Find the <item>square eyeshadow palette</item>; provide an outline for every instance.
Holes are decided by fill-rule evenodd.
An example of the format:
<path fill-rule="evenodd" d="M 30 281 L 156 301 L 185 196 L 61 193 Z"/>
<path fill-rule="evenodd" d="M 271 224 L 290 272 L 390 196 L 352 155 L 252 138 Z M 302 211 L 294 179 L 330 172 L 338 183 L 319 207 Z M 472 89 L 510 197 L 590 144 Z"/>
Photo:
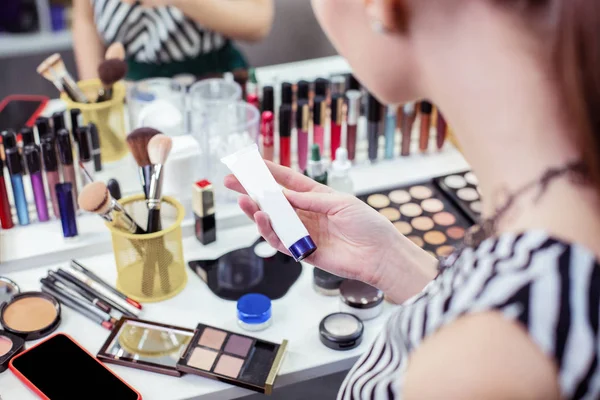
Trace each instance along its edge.
<path fill-rule="evenodd" d="M 419 246 L 437 258 L 451 254 L 462 243 L 466 230 L 473 224 L 437 186 L 430 182 L 426 182 L 408 186 L 380 191 L 357 197 L 365 202 L 391 221 L 399 232 Z"/>
<path fill-rule="evenodd" d="M 177 364 L 177 370 L 217 380 L 266 394 L 270 394 L 283 359 L 287 344 L 286 340 L 279 344 L 269 342 L 208 326 L 199 323 L 189 346 Z"/>
<path fill-rule="evenodd" d="M 459 173 L 451 174 L 433 179 L 435 183 L 460 209 L 464 213 L 474 222 L 479 222 L 481 215 L 481 196 L 478 187 L 478 179 L 472 171 L 465 171 Z"/>

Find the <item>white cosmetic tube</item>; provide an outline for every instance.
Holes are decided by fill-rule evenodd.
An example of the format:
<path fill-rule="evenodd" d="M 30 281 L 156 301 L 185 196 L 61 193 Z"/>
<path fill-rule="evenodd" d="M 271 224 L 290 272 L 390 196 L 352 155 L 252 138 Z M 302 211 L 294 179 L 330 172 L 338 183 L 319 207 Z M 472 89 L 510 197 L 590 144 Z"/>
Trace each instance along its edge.
<path fill-rule="evenodd" d="M 253 200 L 257 203 L 261 210 L 268 214 L 274 231 L 296 261 L 300 261 L 312 254 L 317 248 L 304 225 L 283 193 L 282 189 L 277 183 L 267 167 L 259 152 L 258 145 L 254 144 L 231 155 L 225 157 L 220 160 L 230 169 Z"/>

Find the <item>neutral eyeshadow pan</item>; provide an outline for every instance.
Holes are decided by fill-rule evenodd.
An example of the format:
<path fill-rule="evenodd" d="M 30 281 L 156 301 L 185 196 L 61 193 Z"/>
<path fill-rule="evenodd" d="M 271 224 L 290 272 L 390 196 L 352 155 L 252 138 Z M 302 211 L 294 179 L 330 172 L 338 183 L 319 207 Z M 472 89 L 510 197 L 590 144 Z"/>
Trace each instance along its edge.
<path fill-rule="evenodd" d="M 30 332 L 40 330 L 47 327 L 55 321 L 57 317 L 57 311 L 55 305 L 43 297 L 23 297 L 15 301 L 7 306 L 4 312 L 4 321 L 8 327 L 14 330 L 22 332 Z"/>
<path fill-rule="evenodd" d="M 449 187 L 453 189 L 459 189 L 463 188 L 467 186 L 467 182 L 465 178 L 459 175 L 453 175 L 449 176 L 444 179 L 444 183 Z"/>
<path fill-rule="evenodd" d="M 423 200 L 428 198 L 432 196 L 432 190 L 425 186 L 414 186 L 409 189 L 409 191 L 410 195 L 416 199 Z"/>
<path fill-rule="evenodd" d="M 441 257 L 446 257 L 453 253 L 455 249 L 451 246 L 446 245 L 440 247 L 436 250 L 436 254 Z"/>
<path fill-rule="evenodd" d="M 228 376 L 232 378 L 237 378 L 243 365 L 244 360 L 239 358 L 230 356 L 225 354 L 222 354 L 213 372 L 223 375 Z"/>
<path fill-rule="evenodd" d="M 394 223 L 395 228 L 397 229 L 399 233 L 403 235 L 407 235 L 411 233 L 412 231 L 412 226 L 407 222 L 403 221 L 399 221 Z"/>
<path fill-rule="evenodd" d="M 389 197 L 381 194 L 374 194 L 370 196 L 369 196 L 367 200 L 368 204 L 375 208 L 383 208 L 389 206 L 390 202 Z"/>
<path fill-rule="evenodd" d="M 421 204 L 421 207 L 426 211 L 432 213 L 441 212 L 444 208 L 444 204 L 440 200 L 433 198 L 432 198 L 424 200 Z"/>
<path fill-rule="evenodd" d="M 206 328 L 203 333 L 198 343 L 203 346 L 212 348 L 216 350 L 219 350 L 223 344 L 224 341 L 227 334 L 225 332 L 217 330 L 210 328 Z"/>
<path fill-rule="evenodd" d="M 250 349 L 253 342 L 252 340 L 248 338 L 235 335 L 231 335 L 226 344 L 224 351 L 231 354 L 237 355 L 241 357 L 245 357 L 248 353 Z"/>
<path fill-rule="evenodd" d="M 427 231 L 433 228 L 435 224 L 434 225 L 434 221 L 431 218 L 427 217 L 418 217 L 413 219 L 411 223 L 414 228 L 421 231 Z"/>
<path fill-rule="evenodd" d="M 218 354 L 217 352 L 203 348 L 198 347 L 194 349 L 192 354 L 189 359 L 188 364 L 189 365 L 195 368 L 201 369 L 206 371 L 210 371 Z"/>
<path fill-rule="evenodd" d="M 462 239 L 465 235 L 465 229 L 461 227 L 455 226 L 451 227 L 447 230 L 447 232 L 448 236 L 453 239 Z"/>
<path fill-rule="evenodd" d="M 403 190 L 396 190 L 389 193 L 389 199 L 393 202 L 397 204 L 403 204 L 408 202 L 412 199 L 410 195 L 407 191 Z"/>
<path fill-rule="evenodd" d="M 440 245 L 446 242 L 446 237 L 442 232 L 436 231 L 429 231 L 424 234 L 424 238 L 425 242 L 426 242 L 433 245 Z"/>
<path fill-rule="evenodd" d="M 478 191 L 472 188 L 464 188 L 459 190 L 458 189 L 457 195 L 460 199 L 467 202 L 472 201 L 479 200 L 480 197 Z"/>
<path fill-rule="evenodd" d="M 400 213 L 408 217 L 416 217 L 421 215 L 422 214 L 422 210 L 420 206 L 414 203 L 409 203 L 402 205 L 400 208 Z"/>
<path fill-rule="evenodd" d="M 381 214 L 389 220 L 393 222 L 393 221 L 397 221 L 400 217 L 401 216 L 400 212 L 395 208 L 390 207 L 379 210 L 380 215 Z"/>
<path fill-rule="evenodd" d="M 447 226 L 453 225 L 456 221 L 456 217 L 452 214 L 448 212 L 441 212 L 434 215 L 433 219 L 438 225 Z"/>

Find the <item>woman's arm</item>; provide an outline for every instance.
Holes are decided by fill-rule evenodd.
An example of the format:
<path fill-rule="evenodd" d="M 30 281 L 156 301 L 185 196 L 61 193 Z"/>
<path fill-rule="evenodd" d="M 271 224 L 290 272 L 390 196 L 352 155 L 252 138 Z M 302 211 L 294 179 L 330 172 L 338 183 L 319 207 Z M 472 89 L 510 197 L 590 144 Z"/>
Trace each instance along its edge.
<path fill-rule="evenodd" d="M 181 10 L 185 15 L 211 30 L 222 34 L 227 37 L 238 40 L 255 41 L 262 39 L 269 33 L 272 25 L 274 10 L 273 0 L 172 0 L 172 4 Z"/>
<path fill-rule="evenodd" d="M 98 76 L 97 70 L 100 63 L 103 61 L 105 48 L 97 31 L 94 19 L 92 6 L 90 0 L 73 0 L 73 39 L 74 51 L 77 64 L 79 79 L 81 80 L 97 78 Z"/>
<path fill-rule="evenodd" d="M 518 400 L 560 400 L 560 392 L 556 368 L 552 360 L 543 354 L 524 329 L 515 322 L 507 320 L 500 312 L 486 312 L 463 317 L 429 337 L 411 354 L 403 386 L 403 399 L 410 400 L 432 399 L 493 400 L 513 399 Z"/>

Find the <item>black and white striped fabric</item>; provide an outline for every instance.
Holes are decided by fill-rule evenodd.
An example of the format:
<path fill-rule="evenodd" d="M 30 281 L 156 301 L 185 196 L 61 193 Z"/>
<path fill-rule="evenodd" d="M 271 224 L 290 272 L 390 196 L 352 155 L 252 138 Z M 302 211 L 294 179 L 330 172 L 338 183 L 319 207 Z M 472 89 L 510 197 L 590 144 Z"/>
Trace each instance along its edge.
<path fill-rule="evenodd" d="M 145 8 L 138 4 L 130 5 L 117 0 L 90 0 L 93 6 L 95 23 L 100 34 L 106 43 L 120 42 L 124 45 L 128 58 L 144 63 L 167 63 L 189 59 L 221 49 L 228 42 L 222 35 L 205 29 L 200 25 L 188 18 L 178 9 L 174 7 Z"/>
<path fill-rule="evenodd" d="M 504 234 L 495 239 L 488 239 L 475 249 L 468 248 L 461 251 L 450 265 L 418 295 L 403 305 L 389 320 L 386 327 L 369 350 L 362 356 L 347 376 L 339 393 L 338 400 L 361 399 L 402 399 L 403 372 L 407 368 L 408 355 L 426 337 L 463 315 L 488 310 L 500 310 L 506 318 L 519 321 L 527 330 L 530 336 L 545 354 L 554 359 L 559 371 L 559 384 L 564 399 L 600 399 L 600 347 L 599 326 L 600 304 L 600 266 L 591 252 L 581 246 L 564 243 L 540 231 L 531 231 L 520 235 Z"/>

